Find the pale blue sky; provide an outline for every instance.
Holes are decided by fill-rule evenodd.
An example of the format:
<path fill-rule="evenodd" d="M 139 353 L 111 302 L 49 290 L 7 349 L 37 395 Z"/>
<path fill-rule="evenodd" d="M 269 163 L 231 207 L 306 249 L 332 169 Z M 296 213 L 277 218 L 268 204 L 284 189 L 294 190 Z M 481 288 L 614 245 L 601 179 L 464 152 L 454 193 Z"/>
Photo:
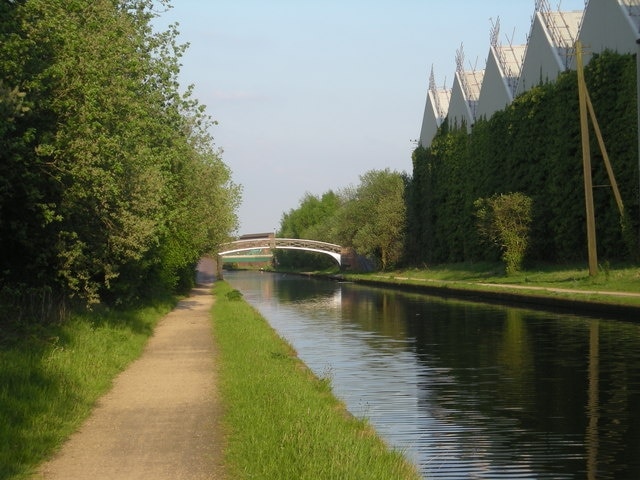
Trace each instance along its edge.
<path fill-rule="evenodd" d="M 160 23 L 179 22 L 180 40 L 191 44 L 182 61 L 181 83 L 195 85 L 195 95 L 219 124 L 212 132 L 217 145 L 224 150 L 223 159 L 233 172 L 234 181 L 244 187 L 239 234 L 277 231 L 283 214 L 296 207 L 306 192 L 318 195 L 359 183 L 359 176 L 369 170 L 386 168 L 411 174 L 412 141 L 419 136 L 430 70 L 433 64 L 437 84 L 451 86 L 454 75 L 456 51 L 463 42 L 467 68 L 484 68 L 489 48 L 490 19 L 500 17 L 501 43 L 525 44 L 534 10 L 535 0 L 468 0 L 446 1 L 424 0 L 173 0 L 174 8 L 163 15 Z M 584 9 L 584 0 L 562 0 L 562 10 Z M 553 10 L 559 3 L 550 1 Z"/>

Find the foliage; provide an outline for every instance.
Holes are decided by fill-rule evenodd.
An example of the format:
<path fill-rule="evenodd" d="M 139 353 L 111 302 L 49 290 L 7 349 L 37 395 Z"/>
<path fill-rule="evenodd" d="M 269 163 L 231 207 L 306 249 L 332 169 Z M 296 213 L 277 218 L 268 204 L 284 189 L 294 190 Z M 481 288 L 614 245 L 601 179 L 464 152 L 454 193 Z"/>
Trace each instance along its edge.
<path fill-rule="evenodd" d="M 0 291 L 4 305 L 25 303 L 23 291 L 38 289 L 55 292 L 62 305 L 74 299 L 88 305 L 102 300 L 113 303 L 129 302 L 160 290 L 188 287 L 197 258 L 223 241 L 237 226 L 236 212 L 240 193 L 208 132 L 213 123 L 190 93 L 178 92 L 179 59 L 186 47 L 177 43 L 178 32 L 175 26 L 155 34 L 151 25 L 157 7 L 168 7 L 168 2 L 145 0 L 77 0 L 69 1 L 27 0 L 3 4 L 0 25 L 0 264 Z"/>
<path fill-rule="evenodd" d="M 517 192 L 506 194 L 497 194 L 487 198 L 478 199 L 474 203 L 480 234 L 500 247 L 502 251 L 502 258 L 505 263 L 507 275 L 515 273 L 521 270 L 527 248 L 529 244 L 530 225 L 531 225 L 532 200 L 524 194 Z"/>
<path fill-rule="evenodd" d="M 404 177 L 399 173 L 386 170 L 371 170 L 360 176 L 360 183 L 355 189 L 352 196 L 346 201 L 339 214 L 337 225 L 338 243 L 354 247 L 360 255 L 370 256 L 379 261 L 382 269 L 387 269 L 397 264 L 401 259 L 404 248 L 404 242 L 406 207 L 404 199 L 405 181 Z"/>
<path fill-rule="evenodd" d="M 283 216 L 279 236 L 293 238 L 306 238 L 334 243 L 355 248 L 358 254 L 373 257 L 385 270 L 401 262 L 404 247 L 406 211 L 405 192 L 406 179 L 403 174 L 386 169 L 384 170 L 372 170 L 362 175 L 358 186 L 345 189 L 339 193 L 327 192 L 320 198 L 307 194 L 297 209 L 291 210 Z M 300 262 L 307 261 L 309 257 L 279 254 L 279 258 L 298 258 Z M 299 266 L 290 261 L 286 266 Z M 323 267 L 317 264 L 313 266 Z"/>
<path fill-rule="evenodd" d="M 338 194 L 330 190 L 318 197 L 306 192 L 297 209 L 292 209 L 287 213 L 283 214 L 278 236 L 282 238 L 299 238 L 317 240 L 332 243 L 333 239 L 331 235 L 332 222 L 336 213 L 341 206 L 342 200 Z M 325 255 L 303 252 L 281 250 L 276 253 L 278 264 L 289 268 L 312 267 L 319 269 L 326 268 L 336 264 L 331 258 Z"/>
<path fill-rule="evenodd" d="M 576 72 L 564 72 L 555 82 L 538 86 L 518 97 L 505 109 L 497 112 L 489 119 L 478 119 L 470 135 L 463 129 L 450 129 L 445 125 L 437 134 L 429 148 L 418 147 L 413 153 L 413 174 L 407 190 L 408 233 L 407 258 L 412 264 L 489 260 L 495 260 L 499 253 L 494 246 L 484 243 L 474 224 L 474 200 L 512 192 L 521 192 L 533 200 L 530 244 L 526 256 L 533 260 L 564 262 L 585 260 L 587 252 Z M 636 100 L 636 65 L 634 56 L 606 52 L 595 56 L 585 70 L 586 80 L 630 222 L 625 233 L 620 226 L 620 220 L 610 188 L 598 188 L 594 191 L 598 242 L 601 256 L 611 260 L 632 258 L 639 253 L 637 240 L 628 242 L 627 232 L 638 232 L 640 212 L 638 185 L 637 129 L 627 127 L 637 123 Z M 595 136 L 591 135 L 594 185 L 607 185 L 608 181 Z"/>

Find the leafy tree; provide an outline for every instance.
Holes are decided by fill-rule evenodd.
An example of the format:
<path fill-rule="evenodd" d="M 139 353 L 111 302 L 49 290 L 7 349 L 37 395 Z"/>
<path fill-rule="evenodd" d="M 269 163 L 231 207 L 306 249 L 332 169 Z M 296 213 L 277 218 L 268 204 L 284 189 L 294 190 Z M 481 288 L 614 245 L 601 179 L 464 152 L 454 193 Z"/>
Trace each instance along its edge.
<path fill-rule="evenodd" d="M 331 233 L 331 225 L 336 212 L 341 207 L 341 200 L 338 194 L 330 190 L 319 197 L 306 192 L 297 209 L 292 209 L 283 215 L 278 236 L 285 238 L 303 238 L 331 242 L 335 241 Z M 317 268 L 325 268 L 334 264 L 333 260 L 326 255 L 292 251 L 277 251 L 277 258 L 280 265 L 292 267 L 313 266 Z"/>
<path fill-rule="evenodd" d="M 283 215 L 280 228 L 279 236 L 286 238 L 307 238 L 325 241 L 330 241 L 328 232 L 323 227 L 326 223 L 335 213 L 342 203 L 339 197 L 335 192 L 330 190 L 319 197 L 317 197 L 309 193 L 305 194 L 297 209 L 293 209 Z"/>
<path fill-rule="evenodd" d="M 75 298 L 87 303 L 103 300 L 118 302 L 134 299 L 156 288 L 173 289 L 187 285 L 199 257 L 226 239 L 237 223 L 236 212 L 240 193 L 208 132 L 213 123 L 190 93 L 180 94 L 178 81 L 179 59 L 186 47 L 177 43 L 178 30 L 173 25 L 166 32 L 154 33 L 151 24 L 157 6 L 169 6 L 165 0 L 26 0 L 2 5 L 0 52 L 0 139 L 3 157 L 0 186 L 0 286 L 3 292 L 15 291 L 15 286 L 36 287 L 59 292 L 63 299 Z"/>
<path fill-rule="evenodd" d="M 397 264 L 401 260 L 404 250 L 406 207 L 404 196 L 405 181 L 402 174 L 386 169 L 368 171 L 360 177 L 360 183 L 339 213 L 338 227 L 341 244 L 353 246 L 359 254 L 376 258 L 384 270 Z"/>
<path fill-rule="evenodd" d="M 521 270 L 529 242 L 530 227 L 532 220 L 532 199 L 519 192 L 506 194 L 498 194 L 488 198 L 483 198 L 476 200 L 475 205 L 478 228 L 482 236 L 501 248 L 503 260 L 505 264 L 507 275 L 512 274 Z"/>
<path fill-rule="evenodd" d="M 389 268 L 399 263 L 404 252 L 406 208 L 405 199 L 405 185 L 408 181 L 403 174 L 386 169 L 369 171 L 362 175 L 358 186 L 345 188 L 338 193 L 331 191 L 327 192 L 320 198 L 307 193 L 298 207 L 283 215 L 279 236 L 297 238 L 308 238 L 335 243 L 348 247 L 354 247 L 359 254 L 375 258 L 383 268 Z M 298 266 L 306 260 L 294 253 L 277 253 L 282 265 Z"/>

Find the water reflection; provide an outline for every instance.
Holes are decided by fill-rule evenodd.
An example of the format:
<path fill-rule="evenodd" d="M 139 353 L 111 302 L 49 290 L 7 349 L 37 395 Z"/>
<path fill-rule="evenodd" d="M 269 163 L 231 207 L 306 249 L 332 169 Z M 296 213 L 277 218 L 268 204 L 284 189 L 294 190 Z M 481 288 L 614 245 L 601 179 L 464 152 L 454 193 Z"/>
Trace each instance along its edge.
<path fill-rule="evenodd" d="M 427 478 L 534 478 L 599 479 L 640 478 L 640 327 L 632 324 L 480 305 L 388 290 L 269 274 L 235 273 L 226 277 L 270 322 L 295 347 L 303 361 L 318 375 L 332 375 L 335 392 L 355 415 L 368 417 L 384 437 L 414 460 Z"/>

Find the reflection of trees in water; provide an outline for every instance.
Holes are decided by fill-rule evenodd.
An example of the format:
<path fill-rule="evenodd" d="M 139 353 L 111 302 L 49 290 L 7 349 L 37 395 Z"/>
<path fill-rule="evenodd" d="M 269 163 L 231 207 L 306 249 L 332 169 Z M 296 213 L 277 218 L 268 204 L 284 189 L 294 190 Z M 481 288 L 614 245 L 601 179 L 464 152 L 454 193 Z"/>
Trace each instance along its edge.
<path fill-rule="evenodd" d="M 333 282 L 308 281 L 303 278 L 278 277 L 275 293 L 282 302 L 294 303 L 322 323 L 331 310 L 335 320 L 365 333 L 361 338 L 372 350 L 368 355 L 379 353 L 381 360 L 390 353 L 408 351 L 420 364 L 419 407 L 426 416 L 450 428 L 457 442 L 465 442 L 466 454 L 506 467 L 508 462 L 535 466 L 532 471 L 571 478 L 629 478 L 640 471 L 640 325 L 492 306 Z"/>
<path fill-rule="evenodd" d="M 471 415 L 473 422 L 485 423 L 491 432 L 496 425 L 511 426 L 511 431 L 503 430 L 493 437 L 495 441 L 544 441 L 556 445 L 574 471 L 582 471 L 592 478 L 616 478 L 616 471 L 628 471 L 629 465 L 639 462 L 634 446 L 640 444 L 640 423 L 630 418 L 630 413 L 640 408 L 640 330 L 639 326 L 508 308 L 486 306 L 426 297 L 415 298 L 396 291 L 364 291 L 352 289 L 342 297 L 343 310 L 363 328 L 391 338 L 414 338 L 413 347 L 427 370 L 439 372 L 423 384 L 432 410 L 435 404 L 442 414 L 463 420 Z M 606 349 L 600 350 L 600 329 L 605 328 Z M 538 452 L 541 463 L 546 452 Z"/>

